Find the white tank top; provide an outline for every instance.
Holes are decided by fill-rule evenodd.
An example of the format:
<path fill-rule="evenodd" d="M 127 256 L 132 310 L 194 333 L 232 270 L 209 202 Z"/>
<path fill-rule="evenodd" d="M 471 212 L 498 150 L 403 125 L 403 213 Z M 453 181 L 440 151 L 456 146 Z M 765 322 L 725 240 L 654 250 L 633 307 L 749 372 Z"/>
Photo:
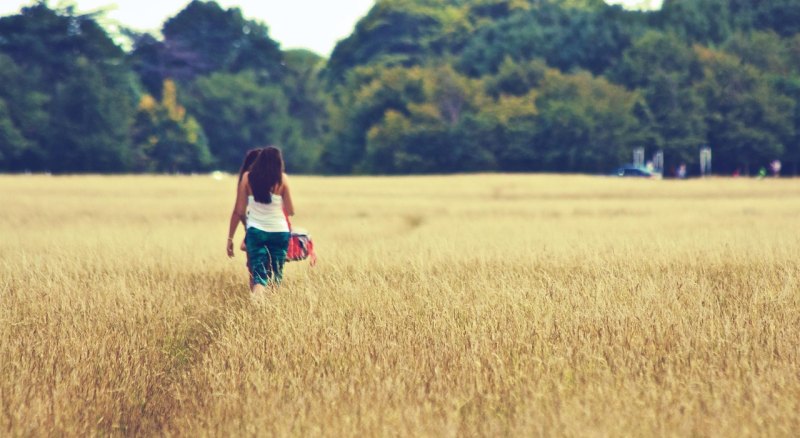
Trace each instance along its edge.
<path fill-rule="evenodd" d="M 268 204 L 257 202 L 251 194 L 248 198 L 247 227 L 257 229 L 266 232 L 290 232 L 289 227 L 283 209 L 283 201 L 281 195 L 271 194 L 272 202 Z"/>

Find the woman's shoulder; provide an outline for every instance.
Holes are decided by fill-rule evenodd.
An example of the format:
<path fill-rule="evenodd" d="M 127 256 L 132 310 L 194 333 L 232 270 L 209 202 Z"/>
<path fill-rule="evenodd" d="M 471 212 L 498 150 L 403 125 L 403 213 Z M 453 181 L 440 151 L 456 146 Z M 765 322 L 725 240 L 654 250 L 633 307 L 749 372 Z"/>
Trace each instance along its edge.
<path fill-rule="evenodd" d="M 245 171 L 242 175 L 242 176 L 239 183 L 240 187 L 244 187 L 249 188 L 250 185 L 249 180 L 249 176 L 250 172 L 249 171 Z"/>

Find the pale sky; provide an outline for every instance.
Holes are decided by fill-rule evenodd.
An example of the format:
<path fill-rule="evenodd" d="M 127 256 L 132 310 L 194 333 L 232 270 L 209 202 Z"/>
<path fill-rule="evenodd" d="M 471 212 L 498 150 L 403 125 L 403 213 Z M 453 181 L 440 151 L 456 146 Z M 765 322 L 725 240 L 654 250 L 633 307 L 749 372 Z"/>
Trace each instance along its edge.
<path fill-rule="evenodd" d="M 217 0 L 219 4 L 226 8 L 235 6 L 240 8 L 246 18 L 260 21 L 268 25 L 270 37 L 279 42 L 283 49 L 306 48 L 327 57 L 337 42 L 351 33 L 357 21 L 367 13 L 375 0 Z M 103 25 L 111 27 L 116 23 L 121 24 L 139 31 L 158 31 L 166 19 L 178 13 L 191 0 L 75 0 L 66 2 L 76 4 L 78 12 L 89 12 L 101 9 L 107 12 Z M 24 6 L 32 4 L 34 0 L 0 0 L 0 16 L 16 13 Z M 644 6 L 657 7 L 662 0 L 609 0 L 608 3 L 622 4 L 628 6 Z M 51 0 L 50 5 L 58 5 L 60 0 Z"/>

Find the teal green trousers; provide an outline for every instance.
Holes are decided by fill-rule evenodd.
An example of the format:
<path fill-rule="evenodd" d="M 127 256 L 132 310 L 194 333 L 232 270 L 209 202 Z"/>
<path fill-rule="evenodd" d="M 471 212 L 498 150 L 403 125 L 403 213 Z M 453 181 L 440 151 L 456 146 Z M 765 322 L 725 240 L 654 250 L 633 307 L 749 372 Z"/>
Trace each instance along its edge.
<path fill-rule="evenodd" d="M 252 285 L 259 284 L 266 286 L 272 284 L 279 285 L 282 279 L 283 268 L 285 263 L 290 236 L 289 232 L 266 232 L 253 228 L 248 228 L 245 238 L 248 260 L 248 267 L 250 272 Z"/>

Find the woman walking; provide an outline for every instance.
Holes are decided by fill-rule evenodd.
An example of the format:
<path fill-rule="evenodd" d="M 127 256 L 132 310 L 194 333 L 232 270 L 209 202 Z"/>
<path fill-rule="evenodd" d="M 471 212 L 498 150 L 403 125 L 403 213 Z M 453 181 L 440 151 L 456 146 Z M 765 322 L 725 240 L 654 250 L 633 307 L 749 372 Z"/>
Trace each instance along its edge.
<path fill-rule="evenodd" d="M 276 286 L 280 284 L 290 237 L 290 232 L 287 216 L 293 215 L 294 211 L 287 177 L 284 172 L 285 166 L 280 150 L 272 146 L 263 148 L 249 170 L 244 172 L 240 181 L 235 204 L 231 217 L 227 245 L 227 253 L 229 257 L 234 257 L 234 247 L 233 240 L 238 223 L 246 222 L 245 242 L 251 279 L 251 289 L 254 294 L 263 292 L 267 286 Z"/>

